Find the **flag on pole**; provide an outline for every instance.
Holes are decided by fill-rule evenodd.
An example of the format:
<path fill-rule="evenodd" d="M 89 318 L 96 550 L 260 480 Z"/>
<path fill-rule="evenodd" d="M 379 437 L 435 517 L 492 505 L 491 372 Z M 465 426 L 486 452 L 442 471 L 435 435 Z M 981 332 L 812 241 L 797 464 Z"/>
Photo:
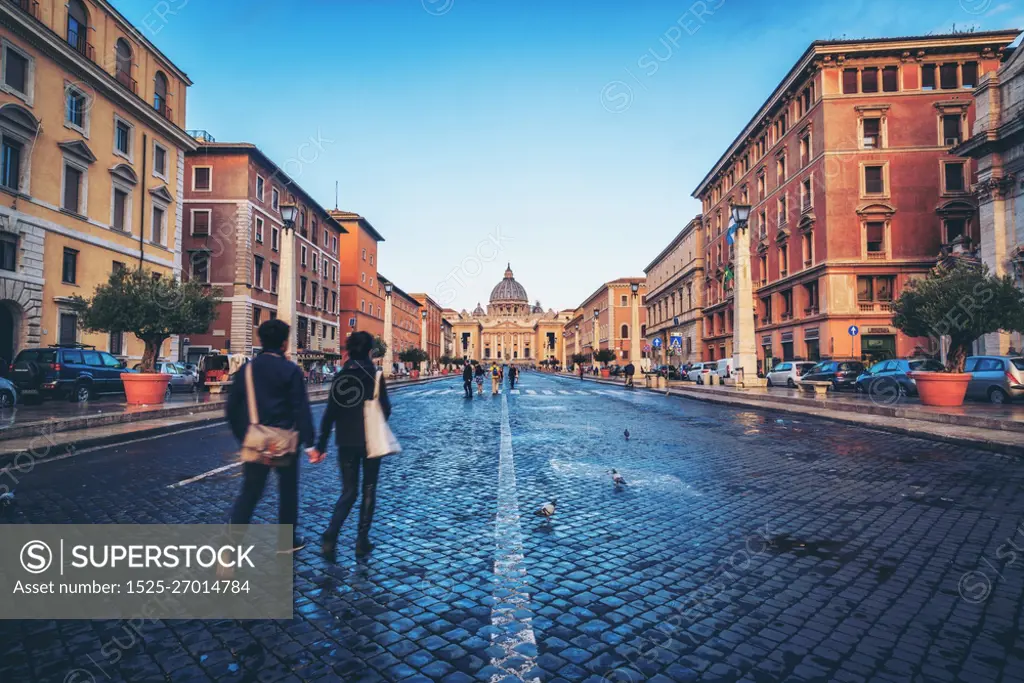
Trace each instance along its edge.
<path fill-rule="evenodd" d="M 732 222 L 727 229 L 726 237 L 728 245 L 733 245 L 735 241 L 735 234 L 739 226 L 734 222 Z"/>
<path fill-rule="evenodd" d="M 724 272 L 723 283 L 727 285 L 733 280 L 734 274 L 731 266 L 727 265 Z"/>

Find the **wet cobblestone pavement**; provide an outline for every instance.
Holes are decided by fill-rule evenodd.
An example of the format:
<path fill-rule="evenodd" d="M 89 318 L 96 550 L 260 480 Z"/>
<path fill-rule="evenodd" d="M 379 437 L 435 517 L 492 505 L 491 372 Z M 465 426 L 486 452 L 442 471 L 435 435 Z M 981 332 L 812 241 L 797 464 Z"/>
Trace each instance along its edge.
<path fill-rule="evenodd" d="M 289 622 L 229 621 L 98 622 L 0 621 L 0 681 L 96 681 L 601 681 L 1024 681 L 1024 513 L 1024 468 L 1013 458 L 826 422 L 728 408 L 527 372 L 518 392 L 464 400 L 455 381 L 397 391 L 392 424 L 406 452 L 383 465 L 373 537 L 378 547 L 367 562 L 354 561 L 354 518 L 342 531 L 338 564 L 325 563 L 313 543 L 296 556 L 295 618 Z M 93 452 L 17 472 L 16 504 L 0 509 L 3 523 L 220 523 L 240 485 L 236 468 L 172 489 L 172 484 L 233 462 L 235 447 L 226 429 L 217 426 Z M 300 525 L 311 542 L 325 529 L 339 486 L 333 450 L 325 464 L 302 468 Z M 256 521 L 274 522 L 276 495 L 269 489 Z M 550 521 L 531 514 L 553 498 L 558 506 Z M 616 490 L 609 471 L 615 468 L 628 483 Z"/>

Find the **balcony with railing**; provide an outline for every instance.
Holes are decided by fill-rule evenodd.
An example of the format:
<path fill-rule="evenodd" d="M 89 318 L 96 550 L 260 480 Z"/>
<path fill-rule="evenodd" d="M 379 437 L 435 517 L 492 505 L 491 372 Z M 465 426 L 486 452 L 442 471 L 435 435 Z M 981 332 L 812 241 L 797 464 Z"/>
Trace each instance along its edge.
<path fill-rule="evenodd" d="M 784 321 L 788 321 L 793 319 L 793 313 L 790 309 L 790 311 L 783 311 L 781 315 L 781 320 Z"/>
<path fill-rule="evenodd" d="M 819 314 L 819 310 L 817 306 L 809 306 L 805 307 L 804 311 L 807 316 L 813 316 Z"/>
<path fill-rule="evenodd" d="M 174 121 L 172 109 L 168 105 L 166 99 L 158 99 L 154 101 L 154 109 L 163 117 L 169 121 L 173 122 Z"/>
<path fill-rule="evenodd" d="M 91 61 L 95 62 L 95 53 L 93 45 L 87 42 L 86 34 L 82 33 L 77 33 L 73 31 L 69 30 L 67 36 L 67 42 L 71 47 Z"/>
<path fill-rule="evenodd" d="M 885 260 L 887 256 L 886 251 L 873 251 L 869 250 L 867 253 L 867 260 Z"/>
<path fill-rule="evenodd" d="M 116 80 L 123 86 L 134 94 L 138 94 L 138 85 L 136 80 L 126 71 L 118 70 L 115 76 Z"/>

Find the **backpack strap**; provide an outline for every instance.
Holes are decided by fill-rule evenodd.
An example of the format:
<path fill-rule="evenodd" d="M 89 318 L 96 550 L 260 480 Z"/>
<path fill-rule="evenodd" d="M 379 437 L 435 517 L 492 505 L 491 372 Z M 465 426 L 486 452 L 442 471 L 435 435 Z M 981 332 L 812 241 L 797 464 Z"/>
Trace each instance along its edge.
<path fill-rule="evenodd" d="M 245 366 L 245 374 L 246 392 L 248 409 L 250 424 L 254 425 L 259 424 L 259 420 L 257 404 L 255 393 L 252 366 L 252 361 Z"/>

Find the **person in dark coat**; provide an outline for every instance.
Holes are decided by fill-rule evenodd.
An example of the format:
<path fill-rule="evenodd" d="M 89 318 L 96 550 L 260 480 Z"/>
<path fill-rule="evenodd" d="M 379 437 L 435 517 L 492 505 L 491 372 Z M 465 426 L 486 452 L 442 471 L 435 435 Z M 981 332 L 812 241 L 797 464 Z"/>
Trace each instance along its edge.
<path fill-rule="evenodd" d="M 517 381 L 519 372 L 515 365 L 510 367 L 509 372 L 510 389 L 515 389 L 516 381 Z"/>
<path fill-rule="evenodd" d="M 471 364 L 466 363 L 463 368 L 462 375 L 464 387 L 465 398 L 472 398 L 473 369 Z"/>
<path fill-rule="evenodd" d="M 362 496 L 357 533 L 356 556 L 363 556 L 370 553 L 374 547 L 368 538 L 374 512 L 381 458 L 367 458 L 366 450 L 363 405 L 366 400 L 373 398 L 376 378 L 376 367 L 369 358 L 374 339 L 368 332 L 355 332 L 348 339 L 346 346 L 349 358 L 332 384 L 328 403 L 322 419 L 319 439 L 316 450 L 319 455 L 325 453 L 332 428 L 336 430 L 338 459 L 342 483 L 342 492 L 336 503 L 329 525 L 322 538 L 322 550 L 324 557 L 331 561 L 335 559 L 338 535 L 358 496 L 360 473 L 362 469 Z M 381 376 L 379 399 L 385 418 L 390 418 L 391 410 L 385 379 Z"/>
<path fill-rule="evenodd" d="M 286 358 L 290 326 L 277 318 L 263 323 L 257 331 L 264 351 L 251 361 L 253 381 L 260 424 L 273 427 L 298 431 L 300 443 L 309 447 L 314 443 L 314 428 L 302 368 Z M 293 525 L 292 553 L 305 546 L 297 531 L 299 454 L 291 455 L 288 465 L 274 467 L 260 463 L 248 462 L 243 464 L 242 489 L 235 503 L 229 519 L 232 525 L 248 524 L 261 497 L 271 469 L 276 471 L 279 489 L 279 525 Z M 226 407 L 226 416 L 234 436 L 241 444 L 250 425 L 244 367 L 237 373 L 231 386 Z"/>

